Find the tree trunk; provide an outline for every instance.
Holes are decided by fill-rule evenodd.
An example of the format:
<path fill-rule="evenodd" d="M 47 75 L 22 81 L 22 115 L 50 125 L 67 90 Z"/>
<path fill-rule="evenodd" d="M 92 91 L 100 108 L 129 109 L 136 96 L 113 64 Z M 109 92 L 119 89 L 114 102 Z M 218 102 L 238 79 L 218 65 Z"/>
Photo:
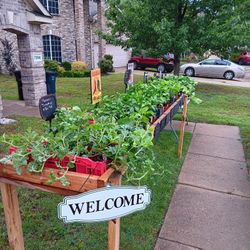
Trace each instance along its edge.
<path fill-rule="evenodd" d="M 174 75 L 179 75 L 180 67 L 180 54 L 175 53 L 174 56 Z"/>

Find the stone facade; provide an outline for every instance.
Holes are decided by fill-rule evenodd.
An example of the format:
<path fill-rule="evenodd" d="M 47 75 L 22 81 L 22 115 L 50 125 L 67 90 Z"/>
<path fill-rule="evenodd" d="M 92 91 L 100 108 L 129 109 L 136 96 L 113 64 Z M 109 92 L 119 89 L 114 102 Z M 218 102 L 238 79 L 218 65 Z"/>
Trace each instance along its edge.
<path fill-rule="evenodd" d="M 43 5 L 37 0 L 0 0 L 0 37 L 6 37 L 14 42 L 17 47 L 15 57 L 18 68 L 20 65 L 23 85 L 24 98 L 27 105 L 37 105 L 40 97 L 46 94 L 45 75 L 43 65 L 43 61 L 33 61 L 38 54 L 43 54 L 42 36 L 51 35 L 58 36 L 61 40 L 61 45 L 62 61 L 84 61 L 90 69 L 94 67 L 97 61 L 101 59 L 106 52 L 106 42 L 100 38 L 95 34 L 96 30 L 101 29 L 105 31 L 106 27 L 104 15 L 105 7 L 105 0 L 59 0 L 59 15 L 50 15 Z M 98 54 L 95 59 L 94 53 Z M 0 63 L 3 61 L 0 56 Z"/>
<path fill-rule="evenodd" d="M 94 50 L 93 48 L 95 40 L 95 31 L 100 28 L 104 28 L 104 0 L 99 1 L 95 2 L 87 0 L 59 0 L 59 15 L 53 15 L 53 23 L 50 25 L 42 25 L 42 35 L 54 35 L 60 37 L 62 42 L 62 60 L 71 62 L 77 60 L 86 62 L 89 68 L 93 68 L 93 62 L 92 64 Z M 101 52 L 98 57 L 101 59 L 105 53 L 105 43 L 101 38 L 96 41 L 100 45 L 99 51 Z M 97 4 L 97 22 L 91 17 L 90 12 L 91 7 L 90 4 Z"/>
<path fill-rule="evenodd" d="M 104 0 L 100 0 L 96 1 L 92 0 L 59 0 L 59 14 L 51 16 L 53 21 L 51 24 L 45 24 L 41 25 L 41 35 L 53 35 L 61 38 L 62 61 L 70 61 L 70 62 L 78 60 L 86 62 L 89 68 L 93 67 L 94 44 L 98 44 L 98 59 L 100 60 L 105 53 L 105 41 L 98 37 L 95 33 L 97 29 L 105 30 L 106 28 L 104 14 L 103 15 L 105 9 Z M 11 8 L 20 11 L 22 16 L 24 16 L 25 9 L 23 1 L 17 1 L 23 6 L 15 5 L 10 0 L 8 4 L 5 0 L 0 5 L 0 7 L 3 6 L 0 12 L 5 11 L 3 8 L 7 9 Z M 17 45 L 17 41 L 16 36 L 6 31 L 0 30 L 1 37 L 6 37 L 12 41 Z M 19 66 L 18 53 L 18 48 L 15 56 L 17 65 Z M 95 15 L 94 19 L 91 15 Z M 0 59 L 1 66 L 3 64 Z M 26 25 L 27 31 L 29 29 Z M 26 8 L 30 11 L 31 9 Z"/>
<path fill-rule="evenodd" d="M 62 60 L 65 61 L 75 61 L 76 59 L 76 43 L 75 45 L 76 37 L 76 29 L 74 17 L 74 8 L 73 1 L 71 0 L 60 0 L 59 3 L 60 4 L 59 9 L 59 15 L 53 15 L 52 20 L 53 20 L 52 24 L 42 25 L 41 26 L 42 32 L 42 36 L 47 35 L 54 35 L 60 37 L 62 42 L 61 41 L 62 51 Z"/>
<path fill-rule="evenodd" d="M 43 12 L 49 17 L 49 13 L 47 13 L 45 9 L 41 9 L 32 1 L 28 2 L 24 1 L 16 0 L 11 1 L 7 0 L 1 0 L 0 19 L 0 27 L 1 29 L 14 34 L 13 39 L 17 38 L 17 43 L 19 55 L 19 61 L 21 69 L 21 73 L 23 86 L 23 93 L 26 105 L 37 106 L 39 101 L 40 97 L 46 94 L 45 75 L 43 64 L 43 50 L 40 25 L 36 15 L 38 11 Z M 42 22 L 46 22 L 47 19 L 39 17 Z"/>

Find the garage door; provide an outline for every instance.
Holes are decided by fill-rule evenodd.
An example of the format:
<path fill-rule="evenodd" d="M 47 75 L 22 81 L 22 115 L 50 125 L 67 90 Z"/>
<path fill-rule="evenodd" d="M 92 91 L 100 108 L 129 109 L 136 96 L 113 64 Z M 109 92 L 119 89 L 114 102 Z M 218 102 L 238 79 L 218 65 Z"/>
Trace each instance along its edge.
<path fill-rule="evenodd" d="M 122 67 L 127 65 L 127 63 L 131 56 L 131 53 L 132 52 L 123 50 L 120 46 L 116 46 L 108 44 L 106 46 L 106 54 L 114 55 L 113 56 L 113 66 L 116 67 Z"/>

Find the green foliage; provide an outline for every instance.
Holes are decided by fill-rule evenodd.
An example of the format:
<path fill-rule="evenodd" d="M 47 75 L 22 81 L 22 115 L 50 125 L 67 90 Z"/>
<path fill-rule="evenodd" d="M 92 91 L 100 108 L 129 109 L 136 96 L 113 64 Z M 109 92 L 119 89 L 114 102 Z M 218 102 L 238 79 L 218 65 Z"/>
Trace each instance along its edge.
<path fill-rule="evenodd" d="M 64 74 L 65 70 L 63 67 L 59 66 L 58 66 L 57 70 L 58 76 L 62 76 Z"/>
<path fill-rule="evenodd" d="M 58 219 L 56 211 L 57 205 L 63 200 L 62 196 L 50 193 L 24 188 L 17 188 L 20 204 L 20 208 L 23 220 L 23 232 L 25 236 L 25 249 L 29 250 L 40 249 L 58 250 L 59 249 L 64 250 L 68 249 L 73 250 L 87 249 L 96 250 L 107 249 L 107 223 L 89 223 L 85 224 L 79 223 L 69 223 L 67 226 Z M 179 160 L 176 156 L 176 149 L 177 145 L 173 142 L 173 138 L 170 131 L 163 131 L 154 148 L 158 163 L 164 166 L 167 170 L 164 174 L 157 176 L 157 185 L 154 185 L 155 179 L 140 183 L 146 185 L 151 189 L 153 196 L 151 203 L 145 210 L 122 218 L 121 229 L 121 236 L 120 249 L 132 250 L 137 249 L 153 249 L 155 244 L 155 240 L 162 224 L 167 206 L 170 202 L 175 185 L 183 160 Z M 0 242 L 1 250 L 8 250 L 8 241 L 4 219 L 4 210 L 0 209 Z M 184 151 L 185 156 L 191 137 L 191 134 L 185 134 Z M 123 182 L 124 186 L 130 183 Z M 47 222 L 42 223 L 45 217 Z M 4 206 L 0 201 L 0 207 Z"/>
<path fill-rule="evenodd" d="M 248 13 L 246 10 L 250 8 L 250 0 L 224 0 L 216 1 L 212 0 L 204 1 L 179 1 L 173 0 L 169 1 L 161 0 L 157 1 L 157 5 L 155 1 L 145 0 L 136 0 L 132 1 L 126 0 L 107 0 L 108 7 L 106 12 L 107 22 L 109 29 L 109 33 L 105 34 L 99 34 L 110 43 L 132 49 L 138 51 L 145 51 L 148 55 L 159 56 L 171 50 L 175 55 L 175 73 L 178 74 L 179 60 L 180 54 L 187 51 L 191 51 L 198 54 L 202 54 L 209 49 L 223 55 L 228 54 L 236 47 L 249 46 L 250 41 L 249 32 L 246 31 L 250 29 L 250 21 Z"/>
<path fill-rule="evenodd" d="M 53 60 L 45 59 L 44 62 L 44 67 L 46 71 L 49 71 L 58 72 L 58 62 Z"/>
<path fill-rule="evenodd" d="M 1 67 L 4 66 L 8 71 L 11 76 L 15 71 L 17 68 L 17 66 L 15 58 L 15 46 L 13 41 L 9 41 L 5 36 L 4 40 L 3 38 L 0 38 L 1 45 L 2 45 L 0 50 L 2 59 L 3 59 L 1 63 L 4 65 L 0 65 L 0 73 L 1 71 Z"/>
<path fill-rule="evenodd" d="M 231 53 L 230 56 L 230 60 L 234 62 L 238 62 L 240 54 L 241 53 Z"/>
<path fill-rule="evenodd" d="M 72 67 L 72 71 L 76 71 L 83 72 L 87 69 L 87 66 L 85 62 L 81 61 L 74 61 L 76 62 L 72 62 L 71 67 Z"/>
<path fill-rule="evenodd" d="M 113 63 L 113 56 L 108 54 L 107 54 L 105 56 L 104 54 L 104 59 L 109 60 Z"/>
<path fill-rule="evenodd" d="M 61 65 L 65 70 L 66 71 L 71 71 L 72 67 L 70 62 L 66 61 L 65 61 L 61 63 Z"/>
<path fill-rule="evenodd" d="M 180 91 L 188 94 L 194 98 L 194 90 L 195 82 L 186 77 L 172 77 L 165 79 L 154 78 L 147 84 L 139 83 L 129 89 L 126 93 L 118 94 L 109 99 L 106 96 L 102 105 L 86 113 L 78 107 L 68 108 L 62 108 L 57 111 L 56 117 L 53 122 L 52 132 L 45 130 L 42 135 L 29 131 L 22 136 L 18 137 L 22 144 L 17 144 L 13 139 L 7 140 L 3 136 L 3 142 L 17 147 L 17 153 L 10 155 L 8 159 L 12 159 L 17 172 L 21 174 L 21 169 L 30 154 L 34 160 L 28 163 L 28 170 L 32 172 L 41 172 L 45 161 L 51 157 L 58 157 L 62 160 L 66 155 L 90 157 L 96 155 L 102 155 L 103 158 L 108 160 L 109 166 L 119 170 L 124 166 L 128 166 L 129 170 L 126 174 L 127 179 L 139 181 L 143 178 L 148 178 L 165 170 L 157 166 L 158 170 L 155 169 L 154 156 L 150 151 L 153 145 L 152 130 L 150 127 L 149 120 L 154 113 L 157 105 L 169 101 L 170 97 L 177 95 Z M 73 166 L 73 162 L 74 156 L 71 161 L 61 178 L 51 175 L 51 181 L 60 180 L 63 185 L 68 185 L 65 175 L 70 167 Z M 94 120 L 94 124 L 89 124 L 89 120 Z M 31 153 L 26 150 L 30 148 L 33 149 Z"/>
<path fill-rule="evenodd" d="M 98 64 L 99 68 L 100 66 L 101 72 L 101 73 L 106 74 L 104 73 L 111 72 L 113 71 L 113 66 L 112 61 L 106 59 L 102 59 Z"/>
<path fill-rule="evenodd" d="M 90 77 L 90 70 L 85 70 L 87 71 L 65 71 L 58 75 L 61 77 Z"/>

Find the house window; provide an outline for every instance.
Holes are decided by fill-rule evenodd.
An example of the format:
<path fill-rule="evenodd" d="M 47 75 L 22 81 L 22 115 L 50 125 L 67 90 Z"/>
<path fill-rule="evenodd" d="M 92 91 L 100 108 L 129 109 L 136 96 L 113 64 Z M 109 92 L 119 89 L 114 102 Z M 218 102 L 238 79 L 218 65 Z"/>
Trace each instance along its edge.
<path fill-rule="evenodd" d="M 43 36 L 43 42 L 44 54 L 44 58 L 47 59 L 55 60 L 59 62 L 63 61 L 62 60 L 61 49 L 61 38 L 53 35 L 45 35 L 47 36 Z"/>
<path fill-rule="evenodd" d="M 50 13 L 50 14 L 54 15 L 58 15 L 59 13 L 59 5 L 58 0 L 40 0 L 40 1 L 44 6 Z"/>

